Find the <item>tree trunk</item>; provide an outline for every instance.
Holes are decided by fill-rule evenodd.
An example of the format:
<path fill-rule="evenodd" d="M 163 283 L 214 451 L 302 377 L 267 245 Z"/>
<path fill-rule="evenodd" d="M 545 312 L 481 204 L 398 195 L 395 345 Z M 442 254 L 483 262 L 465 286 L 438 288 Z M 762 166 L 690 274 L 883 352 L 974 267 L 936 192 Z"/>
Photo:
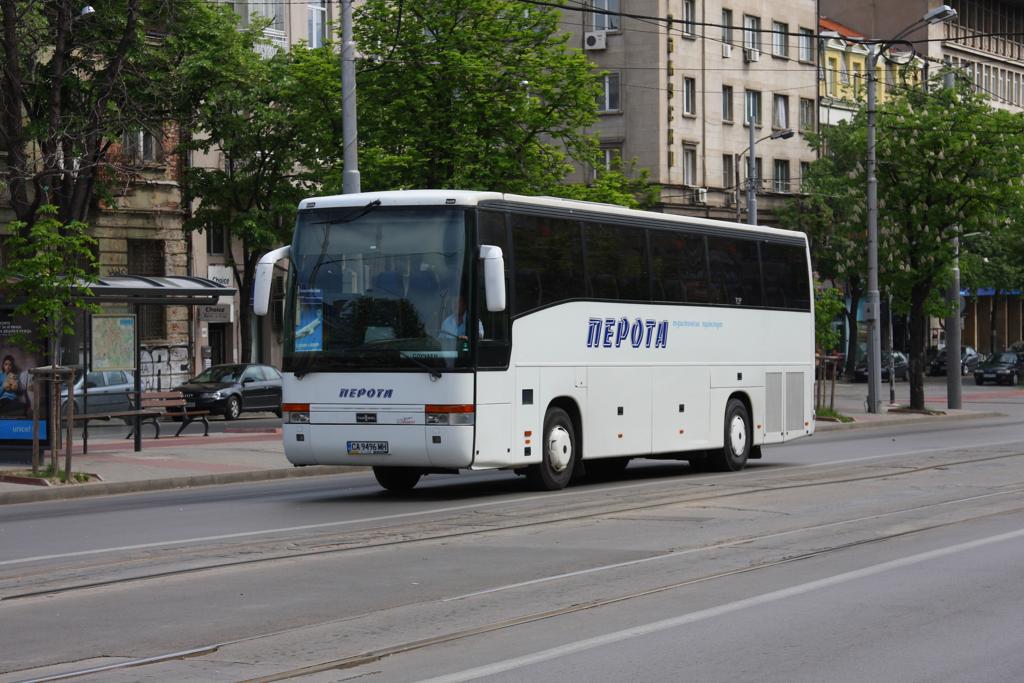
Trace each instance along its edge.
<path fill-rule="evenodd" d="M 920 286 L 914 286 L 911 292 L 910 331 L 910 376 L 910 408 L 922 411 L 925 407 L 924 394 L 924 384 L 925 368 L 927 361 L 927 333 L 928 317 L 925 311 L 925 303 L 928 293 L 926 289 Z M 959 360 L 957 351 L 951 358 L 947 348 L 947 372 L 952 371 L 959 372 Z M 956 365 L 956 370 L 952 369 L 951 363 Z"/>
<path fill-rule="evenodd" d="M 990 309 L 989 322 L 990 326 L 989 353 L 995 353 L 999 349 L 998 338 L 998 327 L 997 323 L 998 303 L 998 295 L 994 290 L 990 303 Z"/>

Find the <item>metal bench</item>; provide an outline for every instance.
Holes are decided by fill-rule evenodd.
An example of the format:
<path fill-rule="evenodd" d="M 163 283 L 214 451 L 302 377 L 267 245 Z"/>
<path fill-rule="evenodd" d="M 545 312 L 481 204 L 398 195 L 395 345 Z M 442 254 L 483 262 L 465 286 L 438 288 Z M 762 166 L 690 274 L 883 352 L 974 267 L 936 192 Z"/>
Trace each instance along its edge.
<path fill-rule="evenodd" d="M 190 407 L 181 391 L 152 391 L 142 393 L 139 403 L 139 410 L 132 414 L 140 414 L 147 413 L 140 422 L 140 429 L 142 423 L 149 423 L 154 426 L 156 439 L 160 439 L 160 426 L 158 418 L 163 415 L 169 416 L 181 420 L 181 424 L 174 436 L 179 436 L 185 428 L 198 418 L 204 426 L 204 436 L 209 436 L 208 410 L 198 410 Z M 134 431 L 134 426 L 126 437 L 132 438 Z"/>

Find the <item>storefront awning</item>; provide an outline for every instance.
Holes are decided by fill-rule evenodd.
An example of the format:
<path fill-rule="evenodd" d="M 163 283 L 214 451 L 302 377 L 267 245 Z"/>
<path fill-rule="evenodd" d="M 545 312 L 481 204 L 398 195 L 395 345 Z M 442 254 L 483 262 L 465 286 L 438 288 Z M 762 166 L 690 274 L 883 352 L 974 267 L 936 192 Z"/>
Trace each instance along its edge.
<path fill-rule="evenodd" d="M 102 277 L 87 286 L 93 294 L 87 299 L 99 303 L 120 303 L 176 305 L 215 305 L 220 297 L 234 295 L 236 290 L 205 278 L 186 276 L 156 276 L 120 275 Z"/>

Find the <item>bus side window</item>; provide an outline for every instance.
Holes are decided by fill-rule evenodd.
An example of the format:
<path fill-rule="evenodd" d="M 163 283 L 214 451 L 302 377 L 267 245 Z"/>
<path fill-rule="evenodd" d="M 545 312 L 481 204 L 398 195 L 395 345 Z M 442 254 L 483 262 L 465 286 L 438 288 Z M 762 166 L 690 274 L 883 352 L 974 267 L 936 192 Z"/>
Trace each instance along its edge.
<path fill-rule="evenodd" d="M 719 303 L 732 306 L 758 307 L 762 305 L 760 266 L 757 241 L 713 236 L 707 238 L 710 270 L 712 287 L 719 287 L 723 296 Z"/>
<path fill-rule="evenodd" d="M 678 231 L 650 230 L 651 266 L 654 276 L 654 300 L 678 303 L 716 303 L 709 292 L 707 270 L 706 250 L 703 236 Z"/>
<path fill-rule="evenodd" d="M 535 303 L 526 299 L 514 298 L 514 315 L 518 315 L 538 307 L 574 299 L 583 299 L 586 295 L 586 285 L 583 273 L 583 256 L 580 238 L 580 224 L 573 220 L 518 214 L 512 214 L 512 221 L 515 267 L 517 274 L 532 270 L 539 278 L 539 300 Z M 516 285 L 521 284 L 518 274 Z"/>

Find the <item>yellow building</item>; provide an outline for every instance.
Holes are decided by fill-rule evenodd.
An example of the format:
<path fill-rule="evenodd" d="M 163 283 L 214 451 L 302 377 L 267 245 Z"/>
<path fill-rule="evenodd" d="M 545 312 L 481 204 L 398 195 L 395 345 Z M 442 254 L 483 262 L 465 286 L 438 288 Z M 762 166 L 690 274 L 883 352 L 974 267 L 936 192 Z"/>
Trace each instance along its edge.
<path fill-rule="evenodd" d="M 867 76 L 866 72 L 869 46 L 863 43 L 865 36 L 844 25 L 822 16 L 819 20 L 819 34 L 822 38 L 819 80 L 820 121 L 822 125 L 833 125 L 843 120 L 848 120 L 866 99 Z M 881 103 L 899 91 L 920 86 L 923 60 L 917 56 L 909 57 L 901 55 L 898 45 L 877 60 L 876 71 L 876 100 Z"/>

